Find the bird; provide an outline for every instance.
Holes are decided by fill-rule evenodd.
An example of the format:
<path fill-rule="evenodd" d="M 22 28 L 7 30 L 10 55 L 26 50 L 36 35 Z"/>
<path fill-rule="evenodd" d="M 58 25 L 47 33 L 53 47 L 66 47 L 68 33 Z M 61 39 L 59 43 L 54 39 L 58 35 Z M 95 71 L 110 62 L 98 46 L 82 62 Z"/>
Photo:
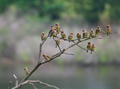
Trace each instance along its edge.
<path fill-rule="evenodd" d="M 29 74 L 29 71 L 26 66 L 24 69 L 26 75 Z"/>
<path fill-rule="evenodd" d="M 49 60 L 51 58 L 45 54 L 43 54 L 43 57 L 47 60 Z M 49 61 L 49 63 L 50 63 L 50 62 Z"/>
<path fill-rule="evenodd" d="M 88 44 L 86 48 L 87 48 L 86 54 L 87 53 L 89 52 L 87 51 L 91 49 L 91 42 L 88 42 Z"/>
<path fill-rule="evenodd" d="M 53 27 L 52 25 L 50 31 L 49 29 L 48 38 L 50 36 L 52 31 L 53 31 Z"/>
<path fill-rule="evenodd" d="M 64 31 L 61 31 L 61 35 L 63 39 L 66 38 L 66 33 L 65 35 Z"/>
<path fill-rule="evenodd" d="M 79 41 L 80 41 L 81 35 L 78 31 L 76 36 L 78 40 Z"/>
<path fill-rule="evenodd" d="M 51 38 L 51 36 L 55 37 L 57 34 L 57 33 L 56 29 L 53 29 L 50 35 Z"/>
<path fill-rule="evenodd" d="M 95 49 L 95 44 L 92 44 L 91 48 L 90 51 L 91 49 L 91 53 L 92 55 L 92 51 L 96 50 Z"/>
<path fill-rule="evenodd" d="M 87 32 L 84 28 L 83 30 L 83 38 L 86 38 L 87 36 Z"/>
<path fill-rule="evenodd" d="M 101 32 L 101 28 L 98 26 L 96 30 L 96 35 L 100 33 Z"/>
<path fill-rule="evenodd" d="M 58 34 L 59 34 L 60 28 L 59 24 L 57 22 L 55 28 Z"/>
<path fill-rule="evenodd" d="M 91 29 L 90 36 L 90 37 L 94 37 L 95 35 L 95 33 L 93 29 Z"/>
<path fill-rule="evenodd" d="M 111 32 L 111 30 L 110 25 L 107 25 L 106 31 L 107 37 Z"/>
<path fill-rule="evenodd" d="M 71 32 L 68 37 L 69 43 L 71 41 L 73 37 L 73 33 Z"/>
<path fill-rule="evenodd" d="M 56 49 L 57 47 L 60 43 L 61 41 L 60 36 L 57 41 L 56 39 Z"/>
<path fill-rule="evenodd" d="M 43 31 L 41 35 L 41 40 L 43 41 L 45 38 L 45 33 Z"/>

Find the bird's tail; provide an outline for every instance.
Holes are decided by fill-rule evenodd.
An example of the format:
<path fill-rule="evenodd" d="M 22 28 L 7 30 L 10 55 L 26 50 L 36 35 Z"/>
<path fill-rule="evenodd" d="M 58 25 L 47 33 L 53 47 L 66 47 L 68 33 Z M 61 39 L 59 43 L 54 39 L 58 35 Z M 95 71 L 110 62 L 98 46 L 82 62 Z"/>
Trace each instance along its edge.
<path fill-rule="evenodd" d="M 88 53 L 88 50 L 85 52 Z"/>

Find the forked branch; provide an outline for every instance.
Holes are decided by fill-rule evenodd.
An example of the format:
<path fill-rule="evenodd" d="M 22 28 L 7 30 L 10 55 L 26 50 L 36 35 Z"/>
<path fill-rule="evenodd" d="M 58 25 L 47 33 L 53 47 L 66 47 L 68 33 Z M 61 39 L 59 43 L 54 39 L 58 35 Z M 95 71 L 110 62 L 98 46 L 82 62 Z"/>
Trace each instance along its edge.
<path fill-rule="evenodd" d="M 40 81 L 41 80 L 27 80 L 23 82 L 22 81 L 21 85 L 19 85 L 11 89 L 17 89 L 17 88 L 22 86 L 28 84 L 32 85 L 34 88 L 35 89 L 37 89 L 34 85 L 33 83 L 38 83 L 46 86 L 56 88 L 54 89 L 59 89 L 59 88 L 53 85 L 48 84 Z"/>
<path fill-rule="evenodd" d="M 66 49 L 67 51 L 70 47 L 71 48 L 76 45 L 81 48 L 81 49 L 86 50 L 86 49 L 80 46 L 79 43 L 83 42 L 87 40 L 89 40 L 93 38 L 97 38 L 95 37 L 97 36 L 92 37 L 92 38 L 90 37 L 85 38 L 80 40 L 81 41 L 77 41 L 77 39 L 71 40 L 72 43 L 73 41 L 73 44 L 64 49 L 61 49 L 59 45 L 58 46 L 60 52 L 59 52 L 55 54 L 51 57 L 50 56 L 49 60 L 46 60 L 40 61 L 41 59 L 42 47 L 46 40 L 47 40 L 48 36 L 40 43 L 39 52 L 38 63 L 36 65 L 25 77 L 26 78 L 23 78 L 21 82 L 18 84 L 18 79 L 14 74 L 13 76 L 15 77 L 16 81 L 16 86 L 11 89 L 17 89 L 22 88 L 20 87 L 26 84 L 29 84 L 33 86 L 35 88 L 33 89 L 37 89 L 34 85 L 33 83 L 39 83 L 45 85 L 49 87 L 52 87 L 56 89 L 60 89 L 58 87 L 51 85 L 50 85 L 46 83 L 44 83 L 38 80 L 28 80 L 28 79 L 38 68 L 39 67 L 43 64 L 44 64 L 53 60 L 56 58 L 61 56 L 61 54 L 68 54 L 73 55 L 75 54 L 65 53 Z M 68 39 L 62 39 L 65 41 L 70 41 Z M 53 38 L 56 43 L 56 40 L 54 38 L 53 36 Z M 10 89 L 9 87 L 8 89 Z"/>

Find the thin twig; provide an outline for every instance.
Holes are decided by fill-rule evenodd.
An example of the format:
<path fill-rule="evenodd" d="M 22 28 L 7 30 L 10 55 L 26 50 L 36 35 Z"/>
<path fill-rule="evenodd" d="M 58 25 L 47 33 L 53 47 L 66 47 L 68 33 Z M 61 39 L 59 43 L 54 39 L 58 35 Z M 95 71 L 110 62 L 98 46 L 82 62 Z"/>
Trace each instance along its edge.
<path fill-rule="evenodd" d="M 38 89 L 33 85 L 35 84 L 28 82 L 29 85 L 30 83 L 31 87 L 32 85 L 34 89 Z"/>
<path fill-rule="evenodd" d="M 11 88 L 12 81 L 9 81 L 9 84 L 8 89 L 12 89 Z"/>
<path fill-rule="evenodd" d="M 18 79 L 14 73 L 13 76 L 15 79 L 16 80 L 15 85 L 16 87 L 18 84 Z"/>
<path fill-rule="evenodd" d="M 61 53 L 61 49 L 59 45 L 57 45 L 60 51 Z"/>
<path fill-rule="evenodd" d="M 73 55 L 74 57 L 74 54 L 70 53 L 65 53 L 65 52 L 62 54 Z"/>
<path fill-rule="evenodd" d="M 48 36 L 42 41 L 44 42 L 40 43 L 39 54 L 38 63 L 40 60 L 42 50 L 42 46 L 46 40 L 47 40 Z"/>
<path fill-rule="evenodd" d="M 86 50 L 86 49 L 77 44 L 77 46 L 84 50 Z M 75 43 L 74 40 L 73 42 Z"/>
<path fill-rule="evenodd" d="M 43 89 L 48 86 L 45 86 L 40 89 Z"/>
<path fill-rule="evenodd" d="M 75 43 L 66 48 L 65 51 L 74 46 L 78 44 L 79 43 L 81 42 L 79 41 Z"/>

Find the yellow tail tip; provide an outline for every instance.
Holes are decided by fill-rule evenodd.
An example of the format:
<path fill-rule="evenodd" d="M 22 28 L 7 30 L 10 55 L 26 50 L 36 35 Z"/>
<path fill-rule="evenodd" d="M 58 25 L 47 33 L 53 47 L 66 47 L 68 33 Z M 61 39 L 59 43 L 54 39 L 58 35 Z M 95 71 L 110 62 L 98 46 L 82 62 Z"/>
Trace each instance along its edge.
<path fill-rule="evenodd" d="M 87 51 L 86 53 L 88 53 Z"/>

